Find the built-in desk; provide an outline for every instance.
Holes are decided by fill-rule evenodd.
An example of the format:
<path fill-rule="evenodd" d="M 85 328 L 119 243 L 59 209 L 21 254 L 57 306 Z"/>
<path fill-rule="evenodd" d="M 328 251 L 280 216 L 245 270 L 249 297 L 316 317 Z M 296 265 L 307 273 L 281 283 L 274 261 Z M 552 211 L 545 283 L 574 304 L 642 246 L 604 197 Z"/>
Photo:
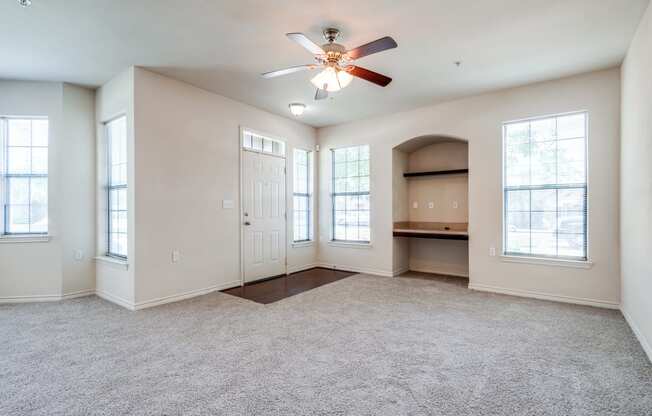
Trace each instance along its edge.
<path fill-rule="evenodd" d="M 468 240 L 468 223 L 450 223 L 428 222 L 395 222 L 393 229 L 393 237 L 407 237 L 433 239 Z"/>

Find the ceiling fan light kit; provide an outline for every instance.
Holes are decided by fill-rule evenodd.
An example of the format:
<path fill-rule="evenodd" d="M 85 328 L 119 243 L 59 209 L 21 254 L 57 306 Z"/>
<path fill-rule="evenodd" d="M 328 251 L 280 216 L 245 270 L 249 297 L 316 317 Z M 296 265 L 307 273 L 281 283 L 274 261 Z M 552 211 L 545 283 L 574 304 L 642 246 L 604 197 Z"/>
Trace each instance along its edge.
<path fill-rule="evenodd" d="M 290 103 L 288 107 L 289 107 L 290 112 L 295 116 L 301 116 L 304 112 L 306 107 L 304 104 L 300 103 Z"/>
<path fill-rule="evenodd" d="M 390 37 L 384 37 L 348 51 L 344 46 L 334 42 L 340 36 L 340 30 L 333 28 L 327 28 L 322 32 L 327 42 L 321 47 L 313 42 L 302 33 L 287 33 L 286 36 L 306 49 L 313 54 L 316 64 L 308 64 L 295 66 L 261 74 L 265 78 L 272 78 L 306 70 L 321 69 L 321 72 L 312 78 L 311 82 L 317 89 L 314 100 L 319 100 L 327 98 L 329 92 L 337 92 L 349 85 L 352 81 L 354 76 L 383 87 L 388 85 L 393 79 L 353 64 L 354 60 L 389 49 L 396 48 L 398 44 Z"/>

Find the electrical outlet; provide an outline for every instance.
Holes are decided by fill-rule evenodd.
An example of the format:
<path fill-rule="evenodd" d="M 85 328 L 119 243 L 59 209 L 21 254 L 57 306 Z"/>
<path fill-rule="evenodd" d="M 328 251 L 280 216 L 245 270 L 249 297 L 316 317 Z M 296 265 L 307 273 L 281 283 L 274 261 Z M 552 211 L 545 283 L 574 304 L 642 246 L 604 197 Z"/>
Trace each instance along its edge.
<path fill-rule="evenodd" d="M 492 245 L 489 249 L 489 255 L 493 257 L 494 256 L 496 256 L 496 248 L 493 246 Z"/>
<path fill-rule="evenodd" d="M 177 263 L 179 260 L 180 254 L 178 250 L 173 250 L 171 254 L 171 259 L 172 263 Z"/>
<path fill-rule="evenodd" d="M 431 209 L 435 208 L 434 207 L 434 202 L 432 201 L 431 200 L 428 204 L 428 208 Z"/>
<path fill-rule="evenodd" d="M 413 209 L 418 209 L 418 202 L 416 201 L 414 201 L 412 205 Z"/>

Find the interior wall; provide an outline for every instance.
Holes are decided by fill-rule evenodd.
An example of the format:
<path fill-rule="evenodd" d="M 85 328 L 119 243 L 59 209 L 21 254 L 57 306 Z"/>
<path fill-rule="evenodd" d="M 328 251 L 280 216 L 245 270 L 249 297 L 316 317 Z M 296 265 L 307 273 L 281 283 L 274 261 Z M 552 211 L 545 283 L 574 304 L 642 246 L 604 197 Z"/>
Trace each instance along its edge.
<path fill-rule="evenodd" d="M 292 150 L 295 146 L 314 149 L 317 134 L 313 128 L 269 113 L 143 69 L 135 68 L 136 186 L 138 190 L 136 256 L 138 260 L 136 275 L 136 303 L 138 307 L 149 305 L 170 297 L 188 296 L 206 291 L 235 286 L 240 283 L 240 231 L 239 188 L 240 128 L 244 127 L 287 140 L 288 167 L 292 166 Z M 315 264 L 316 245 L 294 247 L 288 243 L 287 258 L 289 270 Z M 171 255 L 172 250 L 179 250 L 179 261 L 172 264 Z M 287 169 L 288 190 L 292 189 L 292 169 Z M 233 208 L 223 208 L 223 200 L 234 201 Z M 291 235 L 291 217 L 288 216 L 288 241 Z M 288 194 L 288 208 L 292 200 Z"/>
<path fill-rule="evenodd" d="M 134 157 L 135 148 L 134 129 L 134 68 L 129 68 L 116 76 L 97 90 L 96 95 L 96 114 L 95 118 L 96 138 L 96 212 L 96 289 L 98 295 L 127 307 L 132 307 L 135 301 L 135 285 L 134 276 L 136 268 L 135 243 L 136 234 L 135 213 L 135 207 L 136 189 Z M 106 187 L 107 179 L 106 162 L 107 150 L 105 132 L 105 123 L 119 116 L 126 116 L 127 126 L 127 147 L 128 165 L 127 169 L 128 203 L 128 262 L 114 261 L 105 257 L 107 250 L 107 204 Z"/>
<path fill-rule="evenodd" d="M 447 222 L 464 223 L 468 222 L 468 175 L 462 174 L 450 175 L 415 177 L 408 180 L 408 191 L 409 221 L 416 222 Z M 468 143 L 460 141 L 433 143 L 408 154 L 408 171 L 413 172 L 464 169 L 468 168 Z M 428 204 L 433 202 L 433 208 Z"/>
<path fill-rule="evenodd" d="M 63 83 L 12 81 L 0 81 L 0 116 L 47 116 L 49 121 L 48 176 L 48 196 L 49 240 L 36 242 L 17 242 L 10 239 L 0 239 L 0 301 L 43 300 L 55 300 L 65 296 L 73 296 L 91 293 L 94 289 L 95 275 L 92 260 L 94 248 L 94 230 L 88 218 L 92 215 L 94 204 L 94 188 L 91 183 L 94 164 L 92 154 L 95 140 L 93 127 L 94 91 Z M 76 251 L 82 252 L 82 259 L 76 259 Z"/>
<path fill-rule="evenodd" d="M 392 153 L 392 222 L 402 222 L 409 221 L 408 192 L 408 181 L 402 174 L 408 170 L 408 154 L 395 148 Z M 393 269 L 392 274 L 397 275 L 409 270 L 409 240 L 405 238 L 393 238 Z"/>
<path fill-rule="evenodd" d="M 65 139 L 58 151 L 65 157 L 60 157 L 60 187 L 63 197 L 61 201 L 62 218 L 60 226 L 64 231 L 61 237 L 63 265 L 63 293 L 95 292 L 95 267 L 93 259 L 95 251 L 95 91 L 68 84 L 63 84 L 63 117 L 65 129 Z"/>
<path fill-rule="evenodd" d="M 651 78 L 652 68 L 652 8 L 648 7 L 634 38 L 622 67 L 622 139 L 620 151 L 621 155 L 621 195 L 620 195 L 622 299 L 622 310 L 641 341 L 649 356 L 652 360 L 652 303 L 650 299 L 652 292 L 652 264 L 649 259 L 649 255 L 652 251 L 652 86 Z"/>
<path fill-rule="evenodd" d="M 618 220 L 620 109 L 620 70 L 615 68 L 557 80 L 508 89 L 405 112 L 319 129 L 321 173 L 320 178 L 321 230 L 320 261 L 346 268 L 391 275 L 393 271 L 392 203 L 391 198 L 392 170 L 383 168 L 392 164 L 392 149 L 408 138 L 436 133 L 447 136 L 467 138 L 469 143 L 469 264 L 470 284 L 472 288 L 617 308 L 620 302 Z M 589 254 L 593 263 L 591 268 L 580 268 L 508 262 L 500 256 L 490 256 L 492 246 L 501 253 L 502 195 L 502 123 L 506 121 L 587 109 L 589 113 Z M 331 176 L 328 149 L 339 146 L 369 143 L 371 158 L 371 204 L 372 242 L 371 247 L 356 249 L 329 244 L 328 238 L 331 225 L 329 183 Z"/>
<path fill-rule="evenodd" d="M 416 222 L 468 223 L 468 174 L 452 175 L 417 177 L 408 180 L 408 195 L 409 221 Z M 468 277 L 468 241 L 409 238 L 409 269 L 414 271 Z M 438 142 L 427 145 L 408 154 L 408 171 L 412 172 L 463 169 L 468 168 L 468 143 L 459 140 Z M 429 206 L 432 201 L 433 209 Z"/>

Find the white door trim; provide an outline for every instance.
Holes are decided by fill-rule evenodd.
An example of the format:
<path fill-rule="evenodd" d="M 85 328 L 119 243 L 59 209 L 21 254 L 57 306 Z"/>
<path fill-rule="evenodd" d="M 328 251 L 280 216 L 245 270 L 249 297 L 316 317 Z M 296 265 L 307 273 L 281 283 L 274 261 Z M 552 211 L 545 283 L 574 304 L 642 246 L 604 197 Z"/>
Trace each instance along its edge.
<path fill-rule="evenodd" d="M 288 145 L 286 140 L 275 135 L 259 131 L 240 125 L 239 128 L 238 146 L 239 150 L 239 175 L 238 216 L 240 235 L 240 248 L 239 252 L 240 268 L 240 282 L 241 286 L 245 286 L 245 262 L 244 255 L 245 251 L 244 246 L 244 210 L 243 197 L 244 191 L 243 187 L 244 177 L 244 165 L 243 161 L 245 152 L 251 152 L 284 159 L 285 177 L 285 193 L 284 197 L 285 201 L 285 242 L 284 259 L 285 273 L 288 273 L 287 255 L 289 234 L 287 230 L 288 194 L 287 154 L 289 150 Z M 248 149 L 246 151 L 243 146 L 244 140 L 244 132 L 247 131 L 284 143 L 285 147 L 285 156 L 280 156 Z"/>

